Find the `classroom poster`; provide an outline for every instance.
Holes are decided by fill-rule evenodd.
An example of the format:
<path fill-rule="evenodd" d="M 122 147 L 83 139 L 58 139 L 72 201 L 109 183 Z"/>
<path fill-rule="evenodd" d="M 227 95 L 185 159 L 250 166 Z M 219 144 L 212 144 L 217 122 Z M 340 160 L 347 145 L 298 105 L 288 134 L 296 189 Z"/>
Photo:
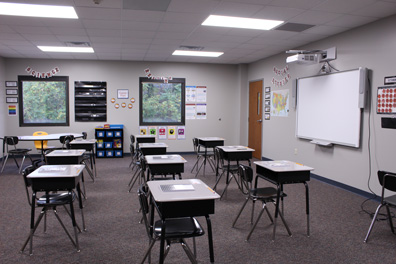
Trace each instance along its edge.
<path fill-rule="evenodd" d="M 195 103 L 196 101 L 196 86 L 186 86 L 185 90 L 186 94 L 186 104 L 189 103 Z"/>
<path fill-rule="evenodd" d="M 177 136 L 177 134 L 176 127 L 174 126 L 168 126 L 168 139 L 171 140 L 175 140 Z"/>
<path fill-rule="evenodd" d="M 205 86 L 196 86 L 196 102 L 206 102 L 207 100 L 207 87 Z"/>
<path fill-rule="evenodd" d="M 180 140 L 184 140 L 186 138 L 185 133 L 185 126 L 178 126 L 177 131 L 177 139 Z"/>
<path fill-rule="evenodd" d="M 271 91 L 271 115 L 274 116 L 278 116 L 287 117 L 289 112 L 289 90 L 279 90 L 275 91 Z"/>
<path fill-rule="evenodd" d="M 157 127 L 155 126 L 150 126 L 148 130 L 149 131 L 149 135 L 154 136 L 156 137 L 157 135 Z"/>
<path fill-rule="evenodd" d="M 206 109 L 207 105 L 205 104 L 196 104 L 196 119 L 206 119 L 207 107 Z"/>
<path fill-rule="evenodd" d="M 148 131 L 146 130 L 148 130 L 147 126 L 141 126 L 139 130 L 140 130 L 140 135 L 148 135 Z"/>
<path fill-rule="evenodd" d="M 196 105 L 194 104 L 186 104 L 185 115 L 186 113 L 186 119 L 196 119 Z"/>
<path fill-rule="evenodd" d="M 158 129 L 158 139 L 161 140 L 166 140 L 167 138 L 166 131 L 166 127 L 164 126 L 159 126 Z"/>
<path fill-rule="evenodd" d="M 8 116 L 16 116 L 17 114 L 16 105 L 9 105 L 8 108 Z"/>

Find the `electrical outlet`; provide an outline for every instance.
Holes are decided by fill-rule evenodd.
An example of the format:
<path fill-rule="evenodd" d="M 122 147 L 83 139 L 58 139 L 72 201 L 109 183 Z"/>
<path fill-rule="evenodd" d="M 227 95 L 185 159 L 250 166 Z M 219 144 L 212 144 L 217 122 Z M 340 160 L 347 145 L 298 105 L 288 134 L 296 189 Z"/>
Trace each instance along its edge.
<path fill-rule="evenodd" d="M 294 155 L 297 155 L 298 153 L 298 149 L 296 147 L 294 150 Z"/>

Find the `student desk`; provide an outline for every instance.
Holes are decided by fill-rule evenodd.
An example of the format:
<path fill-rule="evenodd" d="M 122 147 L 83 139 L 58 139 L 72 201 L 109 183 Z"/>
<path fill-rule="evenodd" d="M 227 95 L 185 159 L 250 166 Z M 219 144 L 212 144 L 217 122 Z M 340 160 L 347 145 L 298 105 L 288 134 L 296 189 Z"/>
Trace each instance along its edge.
<path fill-rule="evenodd" d="M 136 140 L 136 148 L 138 148 L 138 145 L 141 143 L 154 143 L 156 140 L 155 136 L 149 135 L 134 135 L 134 136 Z"/>
<path fill-rule="evenodd" d="M 203 165 L 203 175 L 205 175 L 206 160 L 207 162 L 207 159 L 209 163 L 215 170 L 215 164 L 210 164 L 210 160 L 208 158 L 207 149 L 210 148 L 214 149 L 217 146 L 223 146 L 224 144 L 224 139 L 219 137 L 198 137 L 198 143 L 199 145 L 204 147 L 205 149 L 204 159 L 196 174 L 196 177 Z"/>
<path fill-rule="evenodd" d="M 221 152 L 222 150 L 222 155 L 224 160 L 227 160 L 227 170 L 226 185 L 227 187 L 231 180 L 229 177 L 231 160 L 232 161 L 236 161 L 238 166 L 240 161 L 244 161 L 242 160 L 248 161 L 250 167 L 251 163 L 250 160 L 252 157 L 252 153 L 256 150 L 243 146 L 235 145 L 233 146 L 220 146 L 216 147 L 219 148 Z M 242 192 L 244 192 L 243 187 L 243 186 L 239 184 L 237 179 L 235 179 L 238 185 Z M 216 191 L 216 187 L 221 178 L 221 175 L 217 180 L 215 185 L 214 188 Z M 216 168 L 216 176 L 218 173 L 218 168 Z M 226 190 L 225 188 L 221 196 L 223 195 Z"/>
<path fill-rule="evenodd" d="M 140 143 L 139 146 L 140 149 L 144 156 L 145 155 L 157 155 L 166 154 L 166 152 L 168 145 L 164 143 Z"/>
<path fill-rule="evenodd" d="M 83 149 L 65 149 L 63 150 L 55 150 L 49 153 L 45 156 L 47 165 L 63 165 L 61 164 L 70 165 L 76 165 L 81 164 L 82 159 L 83 161 L 83 156 L 86 151 Z M 83 193 L 85 199 L 86 197 L 86 193 L 84 180 L 84 176 L 82 175 L 81 179 L 83 186 Z M 94 180 L 93 176 L 91 178 Z M 85 165 L 83 165 L 84 167 L 85 169 Z"/>
<path fill-rule="evenodd" d="M 152 203 L 151 210 L 151 216 L 150 220 L 151 226 L 154 224 L 154 207 L 155 207 L 162 221 L 162 230 L 160 252 L 160 258 L 159 263 L 164 263 L 164 239 L 166 224 L 166 219 L 172 218 L 205 216 L 207 224 L 210 256 L 210 261 L 214 263 L 214 256 L 212 232 L 211 222 L 209 215 L 215 213 L 215 199 L 218 199 L 220 196 L 199 179 L 190 179 L 188 180 L 176 180 L 154 181 L 150 181 L 147 183 L 151 193 L 151 199 Z"/>
<path fill-rule="evenodd" d="M 256 170 L 257 176 L 277 185 L 277 194 L 275 214 L 274 227 L 273 232 L 273 236 L 272 240 L 275 240 L 276 225 L 279 212 L 279 199 L 281 190 L 283 190 L 283 184 L 295 184 L 302 183 L 305 185 L 306 193 L 306 203 L 307 225 L 307 236 L 310 237 L 310 232 L 309 205 L 309 191 L 307 181 L 311 180 L 310 179 L 310 172 L 313 168 L 297 163 L 289 161 L 281 160 L 283 161 L 258 161 L 254 162 L 256 165 Z M 256 180 L 256 189 L 257 187 L 257 177 Z"/>
<path fill-rule="evenodd" d="M 97 177 L 96 165 L 95 152 L 96 139 L 82 139 L 78 138 L 80 139 L 76 139 L 70 142 L 70 148 L 73 149 L 84 149 L 89 152 L 91 165 L 91 169 L 94 173 L 94 177 Z"/>
<path fill-rule="evenodd" d="M 187 161 L 183 157 L 179 155 L 145 155 L 146 164 L 148 165 L 148 170 L 147 181 L 150 180 L 150 173 L 152 177 L 155 175 L 167 175 L 172 174 L 174 179 L 177 173 L 181 180 L 181 175 L 184 171 L 184 165 Z"/>
<path fill-rule="evenodd" d="M 32 254 L 33 235 L 43 215 L 42 213 L 35 224 L 35 208 L 36 192 L 40 191 L 48 192 L 65 190 L 66 191 L 71 192 L 75 189 L 77 189 L 80 210 L 82 207 L 82 203 L 80 185 L 79 183 L 82 172 L 84 168 L 84 165 L 43 165 L 27 176 L 31 180 L 33 193 L 32 194 L 32 199 L 30 229 L 30 234 L 21 250 L 22 252 L 30 239 L 30 254 Z M 74 246 L 75 246 L 79 252 L 79 246 L 77 234 L 77 226 L 74 213 L 73 204 L 70 202 L 70 212 L 75 234 L 75 242 L 71 236 L 67 233 Z M 82 218 L 84 219 L 83 212 L 81 209 Z M 85 228 L 84 220 L 83 220 L 84 230 Z"/>

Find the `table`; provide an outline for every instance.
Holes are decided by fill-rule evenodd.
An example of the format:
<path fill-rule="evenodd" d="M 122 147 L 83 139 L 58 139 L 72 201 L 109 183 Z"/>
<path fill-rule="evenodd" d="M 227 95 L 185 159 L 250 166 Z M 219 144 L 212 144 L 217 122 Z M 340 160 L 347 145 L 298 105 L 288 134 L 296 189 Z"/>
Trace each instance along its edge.
<path fill-rule="evenodd" d="M 166 152 L 168 145 L 164 143 L 140 143 L 139 146 L 140 149 L 144 156 L 145 155 L 157 155 L 166 154 Z"/>
<path fill-rule="evenodd" d="M 91 169 L 94 173 L 94 176 L 97 177 L 96 165 L 95 152 L 96 139 L 85 139 L 77 138 L 79 139 L 74 139 L 74 140 L 70 142 L 70 148 L 73 149 L 85 149 L 85 150 L 90 152 Z"/>
<path fill-rule="evenodd" d="M 250 158 L 251 160 L 252 156 L 252 153 L 256 150 L 243 146 L 238 145 L 234 145 L 232 146 L 218 146 L 218 148 L 222 151 L 222 155 L 224 160 L 227 160 L 227 172 L 226 185 L 227 187 L 231 180 L 229 177 L 231 161 L 236 161 L 239 166 L 239 162 L 245 160 L 249 162 L 249 166 L 251 166 Z M 235 179 L 238 185 L 242 192 L 244 192 L 243 187 L 243 186 L 238 183 L 237 179 Z M 219 178 L 218 178 L 214 187 L 214 190 L 216 190 L 216 187 L 221 178 L 221 174 Z M 225 193 L 226 189 L 227 188 L 225 188 L 221 196 Z M 216 175 L 218 174 L 216 170 Z"/>
<path fill-rule="evenodd" d="M 150 173 L 152 176 L 157 175 L 167 175 L 172 174 L 174 179 L 177 173 L 180 179 L 182 178 L 181 173 L 185 172 L 184 171 L 184 165 L 187 161 L 183 157 L 179 155 L 145 155 L 146 164 L 148 165 L 148 170 L 147 181 L 151 180 L 150 179 Z"/>
<path fill-rule="evenodd" d="M 275 214 L 274 227 L 273 232 L 273 236 L 272 240 L 275 240 L 276 225 L 279 212 L 279 199 L 281 191 L 283 191 L 283 184 L 296 184 L 300 183 L 304 184 L 306 192 L 306 203 L 307 225 L 307 236 L 310 237 L 310 231 L 309 204 L 309 190 L 307 182 L 310 180 L 310 172 L 313 168 L 297 163 L 289 161 L 283 160 L 278 161 L 258 161 L 254 162 L 256 165 L 256 170 L 257 176 L 273 183 L 277 185 L 277 194 Z M 257 188 L 257 177 L 256 179 L 255 187 Z"/>
<path fill-rule="evenodd" d="M 216 146 L 223 146 L 224 144 L 224 139 L 219 137 L 198 137 L 198 144 L 204 147 L 205 149 L 204 159 L 203 162 L 197 171 L 196 176 L 197 176 L 199 172 L 203 165 L 203 175 L 205 175 L 206 160 L 207 162 L 207 159 L 209 163 L 212 167 L 214 170 L 215 164 L 210 164 L 210 159 L 208 159 L 207 149 L 209 148 L 213 148 L 213 152 Z"/>
<path fill-rule="evenodd" d="M 205 216 L 207 224 L 210 256 L 210 260 L 213 264 L 214 260 L 213 240 L 211 222 L 209 215 L 215 213 L 215 200 L 221 197 L 218 194 L 208 187 L 205 183 L 198 179 L 190 179 L 186 180 L 176 180 L 154 181 L 150 181 L 147 183 L 151 193 L 151 199 L 152 203 L 151 210 L 151 217 L 150 222 L 152 226 L 154 223 L 154 207 L 155 207 L 162 221 L 162 230 L 160 252 L 160 258 L 159 263 L 164 263 L 164 239 L 166 224 L 166 219 L 172 218 Z"/>
<path fill-rule="evenodd" d="M 30 229 L 31 231 L 29 236 L 21 250 L 22 252 L 30 239 L 30 254 L 32 254 L 32 242 L 34 233 L 41 219 L 39 217 L 36 223 L 34 222 L 35 216 L 35 199 L 36 191 L 43 191 L 48 192 L 66 190 L 71 192 L 75 189 L 77 189 L 79 204 L 81 211 L 83 222 L 83 227 L 85 230 L 84 215 L 83 217 L 81 193 L 79 182 L 84 166 L 85 165 L 44 165 L 39 168 L 27 176 L 32 182 L 32 199 Z M 70 205 L 71 216 L 75 234 L 75 242 L 67 232 L 70 239 L 79 252 L 79 246 L 77 234 L 77 227 L 72 202 Z"/>
<path fill-rule="evenodd" d="M 71 135 L 75 138 L 81 138 L 84 136 L 80 133 L 54 133 L 56 134 L 52 134 L 37 136 L 30 135 L 24 136 L 18 136 L 19 141 L 41 141 L 41 152 L 43 159 L 44 157 L 43 142 L 45 141 L 58 140 L 62 136 L 66 136 Z"/>

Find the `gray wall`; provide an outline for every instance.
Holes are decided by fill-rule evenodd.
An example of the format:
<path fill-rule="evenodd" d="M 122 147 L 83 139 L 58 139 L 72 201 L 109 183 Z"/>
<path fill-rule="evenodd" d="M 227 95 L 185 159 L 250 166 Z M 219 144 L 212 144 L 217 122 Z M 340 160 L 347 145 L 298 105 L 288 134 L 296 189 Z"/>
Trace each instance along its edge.
<path fill-rule="evenodd" d="M 394 64 L 396 57 L 396 15 L 347 32 L 301 47 L 303 49 L 325 49 L 336 46 L 338 53 L 338 59 L 330 63 L 340 71 L 362 67 L 366 67 L 372 71 L 371 82 L 371 105 L 364 110 L 360 148 L 345 147 L 336 145 L 330 148 L 311 144 L 309 141 L 295 138 L 296 111 L 290 107 L 289 117 L 271 117 L 271 120 L 263 122 L 263 135 L 262 156 L 271 159 L 287 159 L 302 163 L 315 168 L 314 173 L 327 178 L 365 191 L 369 191 L 367 182 L 370 181 L 370 187 L 378 194 L 380 190 L 376 174 L 378 169 L 396 171 L 395 155 L 396 149 L 395 130 L 381 129 L 381 117 L 386 116 L 376 114 L 376 103 L 377 87 L 384 85 L 384 76 L 396 76 L 396 70 Z M 278 88 L 271 84 L 271 80 L 275 75 L 272 70 L 274 66 L 280 68 L 284 68 L 287 54 L 281 54 L 249 65 L 249 80 L 264 78 L 264 86 L 269 86 L 274 90 L 289 89 L 291 96 L 291 81 L 283 87 Z M 318 74 L 321 65 L 305 66 L 291 64 L 290 73 L 293 79 Z M 371 136 L 369 141 L 369 125 L 371 129 Z M 334 101 L 334 107 L 343 107 L 338 105 Z M 369 158 L 369 149 L 372 153 Z M 370 157 L 371 159 L 371 172 L 370 169 Z"/>
<path fill-rule="evenodd" d="M 42 130 L 52 133 L 60 133 L 65 131 L 76 132 L 88 131 L 89 137 L 94 137 L 94 130 L 95 126 L 104 124 L 106 122 L 74 122 L 74 81 L 106 81 L 108 87 L 107 104 L 108 102 L 107 123 L 114 124 L 124 124 L 124 139 L 128 144 L 124 144 L 124 150 L 129 152 L 129 134 L 139 134 L 139 77 L 145 77 L 144 69 L 149 68 L 154 76 L 168 76 L 186 78 L 186 85 L 200 85 L 207 86 L 207 120 L 186 120 L 186 140 L 169 140 L 165 141 L 171 147 L 167 150 L 171 152 L 182 151 L 192 151 L 192 138 L 198 136 L 218 136 L 226 138 L 226 144 L 238 144 L 240 139 L 239 126 L 240 104 L 240 77 L 237 65 L 192 64 L 176 63 L 134 62 L 108 61 L 48 60 L 14 59 L 4 59 L 6 64 L 5 75 L 8 80 L 17 80 L 18 75 L 28 75 L 25 71 L 27 65 L 40 72 L 45 72 L 58 66 L 61 72 L 57 75 L 69 76 L 70 112 L 70 127 L 20 127 L 18 118 L 5 116 L 6 122 L 5 134 L 29 135 L 38 130 Z M 117 98 L 117 89 L 129 89 L 129 96 L 136 99 L 133 109 L 121 108 L 116 110 L 110 100 L 112 98 Z"/>
<path fill-rule="evenodd" d="M 0 93 L 0 109 L 2 109 L 0 112 L 0 137 L 4 135 L 5 133 L 5 118 L 7 114 L 7 107 L 5 103 L 6 99 L 5 92 L 5 80 L 6 82 L 5 75 L 5 63 L 3 58 L 1 56 L 0 59 L 0 91 L 3 91 L 1 92 Z"/>

